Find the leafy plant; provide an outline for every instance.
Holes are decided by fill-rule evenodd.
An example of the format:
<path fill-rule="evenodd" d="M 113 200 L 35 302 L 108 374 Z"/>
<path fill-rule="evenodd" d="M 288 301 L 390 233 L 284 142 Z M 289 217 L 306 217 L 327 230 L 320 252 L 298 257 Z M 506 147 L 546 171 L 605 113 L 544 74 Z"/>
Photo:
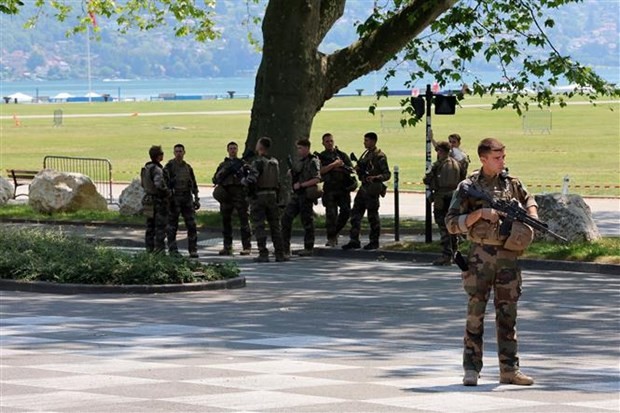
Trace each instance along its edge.
<path fill-rule="evenodd" d="M 0 274 L 1 278 L 34 281 L 46 281 L 64 283 L 97 284 L 117 285 L 189 283 L 233 278 L 239 275 L 240 271 L 236 264 L 232 262 L 224 264 L 204 264 L 186 258 L 146 253 L 130 254 L 87 241 L 76 236 L 70 236 L 58 231 L 31 229 L 1 228 L 0 233 L 0 243 L 4 246 L 0 252 Z"/>

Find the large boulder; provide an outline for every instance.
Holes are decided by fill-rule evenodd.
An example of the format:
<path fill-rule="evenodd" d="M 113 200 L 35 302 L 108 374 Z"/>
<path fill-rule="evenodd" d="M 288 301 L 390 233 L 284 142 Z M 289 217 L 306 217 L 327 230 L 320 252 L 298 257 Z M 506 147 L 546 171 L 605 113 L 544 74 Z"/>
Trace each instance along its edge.
<path fill-rule="evenodd" d="M 119 199 L 119 204 L 120 206 L 119 211 L 121 215 L 140 215 L 142 212 L 142 200 L 145 194 L 145 192 L 141 185 L 141 182 L 139 178 L 135 178 L 121 193 Z"/>
<path fill-rule="evenodd" d="M 36 211 L 45 213 L 66 212 L 74 212 L 78 210 L 99 210 L 103 211 L 107 210 L 107 204 L 105 199 L 102 195 L 98 193 L 96 187 L 88 176 L 77 173 L 71 173 L 59 172 L 49 169 L 45 169 L 38 173 L 31 183 L 29 189 L 29 205 Z"/>
<path fill-rule="evenodd" d="M 12 199 L 14 191 L 14 187 L 12 183 L 6 179 L 2 177 L 0 177 L 0 206 L 4 205 L 11 199 Z"/>
<path fill-rule="evenodd" d="M 590 208 L 585 202 L 581 196 L 575 194 L 565 195 L 556 193 L 552 194 L 536 195 L 535 198 L 539 207 L 538 212 L 540 220 L 548 224 L 549 229 L 567 238 L 570 242 L 581 241 L 591 241 L 600 239 L 601 235 L 592 217 Z M 556 240 L 549 235 L 538 232 L 536 236 L 539 239 L 550 241 Z"/>

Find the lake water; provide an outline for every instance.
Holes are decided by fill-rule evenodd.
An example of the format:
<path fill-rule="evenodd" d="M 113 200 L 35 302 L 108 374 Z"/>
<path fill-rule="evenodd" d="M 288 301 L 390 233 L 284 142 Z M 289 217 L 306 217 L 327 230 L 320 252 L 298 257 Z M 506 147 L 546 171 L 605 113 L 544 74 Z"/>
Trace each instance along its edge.
<path fill-rule="evenodd" d="M 233 77 L 190 79 L 135 79 L 130 80 L 92 79 L 92 85 L 91 90 L 99 94 L 108 94 L 115 99 L 125 99 L 148 100 L 161 94 L 192 95 L 228 97 L 228 91 L 235 91 L 235 96 L 242 97 L 253 96 L 255 79 L 252 75 L 245 77 Z M 77 80 L 43 81 L 24 80 L 11 82 L 0 80 L 0 97 L 20 92 L 34 97 L 41 96 L 52 97 L 60 93 L 68 93 L 74 96 L 85 96 L 89 90 L 89 85 L 87 79 Z M 376 72 L 357 79 L 338 94 L 357 94 L 356 89 L 364 89 L 363 94 L 370 95 L 383 86 L 384 73 Z M 396 78 L 392 79 L 388 85 L 391 90 L 401 90 L 406 88 L 402 85 L 407 79 L 407 72 L 397 72 Z M 610 82 L 618 82 L 619 72 L 618 68 L 601 68 L 596 71 Z M 478 74 L 484 79 L 495 80 L 500 73 L 490 73 Z M 426 82 L 420 82 L 420 88 L 424 89 Z"/>

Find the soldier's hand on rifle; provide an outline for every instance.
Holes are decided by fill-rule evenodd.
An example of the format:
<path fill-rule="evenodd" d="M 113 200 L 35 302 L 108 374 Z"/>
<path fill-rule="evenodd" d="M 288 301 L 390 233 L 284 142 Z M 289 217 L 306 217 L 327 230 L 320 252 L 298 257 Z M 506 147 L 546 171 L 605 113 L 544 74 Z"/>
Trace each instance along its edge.
<path fill-rule="evenodd" d="M 492 208 L 482 208 L 480 213 L 480 218 L 484 219 L 493 223 L 498 222 L 500 216 L 496 210 Z"/>
<path fill-rule="evenodd" d="M 333 162 L 332 161 L 332 165 L 334 165 L 334 167 L 340 167 L 344 165 L 344 163 L 342 159 L 338 158 Z"/>
<path fill-rule="evenodd" d="M 294 190 L 298 190 L 302 188 L 301 183 L 297 182 L 293 184 L 293 188 Z"/>
<path fill-rule="evenodd" d="M 368 176 L 365 178 L 366 182 L 371 183 L 375 180 L 376 176 Z"/>

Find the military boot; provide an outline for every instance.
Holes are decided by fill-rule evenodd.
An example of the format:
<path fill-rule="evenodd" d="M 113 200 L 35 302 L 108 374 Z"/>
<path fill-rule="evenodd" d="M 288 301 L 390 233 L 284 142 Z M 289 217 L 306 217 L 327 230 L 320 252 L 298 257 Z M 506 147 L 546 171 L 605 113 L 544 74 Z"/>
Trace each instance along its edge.
<path fill-rule="evenodd" d="M 439 266 L 448 266 L 452 264 L 452 259 L 451 257 L 447 255 L 443 255 L 443 256 L 437 259 L 432 262 L 432 265 Z"/>
<path fill-rule="evenodd" d="M 534 384 L 534 379 L 526 375 L 519 370 L 503 372 L 500 373 L 500 384 L 512 384 L 517 385 L 528 386 Z"/>
<path fill-rule="evenodd" d="M 360 241 L 350 240 L 349 243 L 346 244 L 342 246 L 343 251 L 344 250 L 349 250 L 362 248 L 361 247 Z"/>
<path fill-rule="evenodd" d="M 463 385 L 466 386 L 477 386 L 478 382 L 479 374 L 480 373 L 474 370 L 466 370 L 463 379 Z"/>
<path fill-rule="evenodd" d="M 217 253 L 221 256 L 229 256 L 233 255 L 232 248 L 233 247 L 225 247 Z"/>
<path fill-rule="evenodd" d="M 262 263 L 269 262 L 269 256 L 264 254 L 260 254 L 260 255 L 254 258 L 253 261 L 258 263 Z"/>
<path fill-rule="evenodd" d="M 312 256 L 313 254 L 313 249 L 302 249 L 304 250 L 299 250 L 294 252 L 294 254 L 299 256 L 301 257 L 305 257 Z"/>
<path fill-rule="evenodd" d="M 379 243 L 377 242 L 371 241 L 362 248 L 365 250 L 375 250 L 379 248 Z"/>
<path fill-rule="evenodd" d="M 336 247 L 338 244 L 338 237 L 336 236 L 330 236 L 327 241 L 325 245 L 325 246 L 330 247 Z"/>

